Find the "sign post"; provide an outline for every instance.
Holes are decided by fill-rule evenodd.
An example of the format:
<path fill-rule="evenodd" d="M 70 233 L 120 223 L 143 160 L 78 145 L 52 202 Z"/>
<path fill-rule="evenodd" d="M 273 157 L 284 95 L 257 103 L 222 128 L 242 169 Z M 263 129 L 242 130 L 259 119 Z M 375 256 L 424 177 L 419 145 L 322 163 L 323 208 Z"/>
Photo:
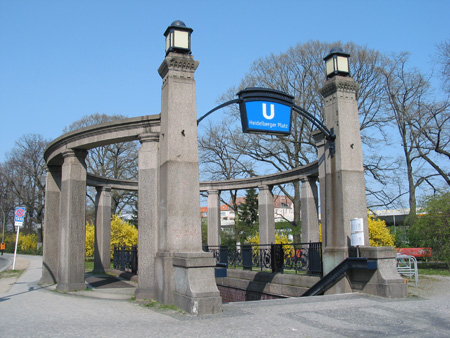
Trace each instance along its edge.
<path fill-rule="evenodd" d="M 15 270 L 16 256 L 17 252 L 17 248 L 19 236 L 20 229 L 23 225 L 24 219 L 26 212 L 26 208 L 24 207 L 16 207 L 15 212 L 15 218 L 14 223 L 16 227 L 17 225 L 17 233 L 16 238 L 14 255 L 13 266 L 13 270 Z"/>

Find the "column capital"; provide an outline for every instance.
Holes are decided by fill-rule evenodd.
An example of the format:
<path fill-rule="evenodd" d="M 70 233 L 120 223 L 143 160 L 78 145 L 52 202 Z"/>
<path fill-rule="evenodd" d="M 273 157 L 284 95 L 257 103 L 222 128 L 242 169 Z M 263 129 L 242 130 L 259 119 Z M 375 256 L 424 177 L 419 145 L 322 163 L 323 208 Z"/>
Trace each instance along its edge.
<path fill-rule="evenodd" d="M 111 192 L 111 188 L 112 190 L 111 186 L 97 186 L 95 187 L 97 192 L 99 193 L 104 192 Z"/>
<path fill-rule="evenodd" d="M 317 130 L 312 133 L 312 136 L 316 144 L 316 146 L 323 146 L 325 143 L 325 135 L 319 130 Z"/>
<path fill-rule="evenodd" d="M 324 85 L 320 90 L 320 92 L 324 98 L 336 93 L 337 92 L 344 92 L 357 94 L 359 88 L 359 84 L 353 80 L 355 79 L 349 77 L 335 76 L 327 81 Z M 356 95 L 355 98 L 356 100 Z"/>
<path fill-rule="evenodd" d="M 194 60 L 193 55 L 188 55 L 176 53 L 169 53 L 164 60 L 158 70 L 158 72 L 162 79 L 166 77 L 170 71 L 175 71 L 189 73 L 193 74 L 196 70 L 200 62 Z"/>
<path fill-rule="evenodd" d="M 317 176 L 307 175 L 309 176 L 303 176 L 299 178 L 301 179 L 299 179 L 302 183 L 305 182 L 315 182 L 319 179 L 318 178 Z"/>
<path fill-rule="evenodd" d="M 258 186 L 258 189 L 261 191 L 267 191 L 271 192 L 272 190 L 272 186 L 266 185 L 260 185 L 262 186 Z"/>
<path fill-rule="evenodd" d="M 216 195 L 220 194 L 220 190 L 215 189 L 213 190 L 209 190 L 207 191 L 208 195 L 211 195 L 216 194 Z"/>
<path fill-rule="evenodd" d="M 47 173 L 56 172 L 61 172 L 61 165 L 50 165 L 46 164 L 45 167 L 45 169 Z"/>
<path fill-rule="evenodd" d="M 75 157 L 79 159 L 80 160 L 84 160 L 86 157 L 88 153 L 88 151 L 84 149 L 80 149 L 70 148 L 61 152 L 61 153 L 64 158 L 64 159 L 72 157 Z"/>
<path fill-rule="evenodd" d="M 147 133 L 141 134 L 138 136 L 138 139 L 141 144 L 147 142 L 159 142 L 159 138 L 160 134 L 157 132 L 151 132 Z"/>

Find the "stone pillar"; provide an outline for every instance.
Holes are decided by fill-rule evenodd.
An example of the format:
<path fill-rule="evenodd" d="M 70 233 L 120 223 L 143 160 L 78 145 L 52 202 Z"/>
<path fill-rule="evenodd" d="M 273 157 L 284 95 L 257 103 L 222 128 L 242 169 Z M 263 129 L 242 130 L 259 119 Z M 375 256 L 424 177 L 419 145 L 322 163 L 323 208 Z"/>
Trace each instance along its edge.
<path fill-rule="evenodd" d="M 159 133 L 155 132 L 139 135 L 139 140 L 141 144 L 139 152 L 138 175 L 138 263 L 139 270 L 138 277 L 138 286 L 135 293 L 136 299 L 150 299 L 155 298 L 155 259 L 158 248 L 158 184 L 159 174 L 158 149 Z"/>
<path fill-rule="evenodd" d="M 111 257 L 111 187 L 96 187 L 97 193 L 95 203 L 95 231 L 94 254 L 94 272 L 99 273 L 104 273 L 105 271 L 110 269 Z"/>
<path fill-rule="evenodd" d="M 59 214 L 61 186 L 61 166 L 46 166 L 47 173 L 46 180 L 44 219 L 44 226 L 43 230 L 44 234 L 43 243 L 43 257 L 42 276 L 39 284 L 46 285 L 57 283 L 59 259 L 60 255 L 59 248 L 59 239 L 60 229 L 59 222 L 60 218 Z"/>
<path fill-rule="evenodd" d="M 275 234 L 274 211 L 274 198 L 271 189 L 267 186 L 258 187 L 259 191 L 258 200 L 259 224 L 259 232 L 260 244 L 275 244 Z"/>
<path fill-rule="evenodd" d="M 319 242 L 319 230 L 318 207 L 318 192 L 316 184 L 316 177 L 309 176 L 301 179 L 301 214 L 302 236 L 302 243 L 315 242 Z"/>
<path fill-rule="evenodd" d="M 162 91 L 160 149 L 160 192 L 159 245 L 156 262 L 157 288 L 156 297 L 162 304 L 174 304 L 186 312 L 196 314 L 221 312 L 221 298 L 215 282 L 214 271 L 215 261 L 211 253 L 202 252 L 199 183 L 196 104 L 194 73 L 199 63 L 190 55 L 172 52 L 166 56 L 158 71 L 163 80 Z"/>
<path fill-rule="evenodd" d="M 326 240 L 324 248 L 324 273 L 328 273 L 343 260 L 348 257 L 351 244 L 351 234 L 350 221 L 354 218 L 363 218 L 366 240 L 368 245 L 368 225 L 362 150 L 356 92 L 357 93 L 358 85 L 352 78 L 336 76 L 326 82 L 321 91 L 325 101 L 324 114 L 325 125 L 329 128 L 333 128 L 336 136 L 334 155 L 330 154 L 330 149 L 326 148 L 324 161 L 329 162 L 325 167 L 326 182 L 324 187 L 325 197 L 325 209 L 322 213 L 326 216 Z"/>
<path fill-rule="evenodd" d="M 207 237 L 207 242 L 208 246 L 217 246 L 221 245 L 221 229 L 220 206 L 220 197 L 219 199 L 220 194 L 219 190 L 209 190 L 208 193 L 207 208 L 208 206 L 207 217 L 208 226 Z"/>
<path fill-rule="evenodd" d="M 85 270 L 84 266 L 85 258 L 85 217 L 86 195 L 86 171 L 85 158 L 87 154 L 87 150 L 69 149 L 62 153 L 64 158 L 64 163 L 62 167 L 60 210 L 60 257 L 58 271 L 58 281 L 57 290 L 65 292 L 85 289 Z"/>
<path fill-rule="evenodd" d="M 327 201 L 326 197 L 327 193 L 326 186 L 327 186 L 326 179 L 326 174 L 327 170 L 326 167 L 330 163 L 325 159 L 330 157 L 328 145 L 325 139 L 325 135 L 318 130 L 313 133 L 313 137 L 317 148 L 318 158 L 318 165 L 319 179 L 320 193 L 319 197 L 320 201 L 321 219 L 320 219 L 322 235 L 322 249 L 324 249 L 327 244 L 327 231 L 328 225 L 327 221 L 328 221 L 326 212 L 327 208 Z"/>
<path fill-rule="evenodd" d="M 368 226 L 362 150 L 357 103 L 357 96 L 358 84 L 351 78 L 336 76 L 327 81 L 321 91 L 325 101 L 324 113 L 325 125 L 329 128 L 333 128 L 336 136 L 335 153 L 332 154 L 329 147 L 330 143 L 317 138 L 319 149 L 319 175 L 324 175 L 324 179 L 320 178 L 322 214 L 325 218 L 323 254 L 323 265 L 325 274 L 329 272 L 342 261 L 350 255 L 351 241 L 351 218 L 363 218 L 365 241 L 366 246 L 361 248 L 361 255 L 376 260 L 378 264 L 378 268 L 375 274 L 369 271 L 351 272 L 327 293 L 339 293 L 351 291 L 350 285 L 364 284 L 364 277 L 368 284 L 361 290 L 366 292 L 389 297 L 404 297 L 406 293 L 406 287 L 395 268 L 395 253 L 393 248 L 370 248 Z"/>

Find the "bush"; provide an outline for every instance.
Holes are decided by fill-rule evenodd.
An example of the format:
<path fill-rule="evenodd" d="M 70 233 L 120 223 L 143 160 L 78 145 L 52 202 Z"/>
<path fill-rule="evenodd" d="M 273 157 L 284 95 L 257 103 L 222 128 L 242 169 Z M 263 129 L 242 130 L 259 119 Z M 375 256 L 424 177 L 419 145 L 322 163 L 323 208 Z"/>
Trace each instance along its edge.
<path fill-rule="evenodd" d="M 34 234 L 28 234 L 24 235 L 19 232 L 19 236 L 17 249 L 17 253 L 22 254 L 42 255 L 42 249 L 38 250 L 37 245 L 37 235 L 33 233 Z M 8 233 L 5 237 L 5 252 L 14 253 L 15 247 L 16 237 L 16 233 Z"/>
<path fill-rule="evenodd" d="M 383 246 L 389 246 L 394 247 L 394 242 L 395 236 L 391 234 L 389 230 L 386 226 L 385 220 L 376 219 L 371 215 L 369 213 L 368 217 L 369 239 L 370 246 L 380 247 Z"/>
<path fill-rule="evenodd" d="M 411 220 L 412 224 L 409 233 L 410 245 L 417 247 L 432 247 L 432 254 L 434 259 L 444 262 L 450 267 L 450 192 L 446 192 L 438 195 L 426 198 L 423 204 L 422 213 Z"/>
<path fill-rule="evenodd" d="M 372 215 L 368 214 L 368 220 L 369 242 L 370 246 L 374 246 L 378 247 L 385 246 L 394 246 L 395 237 L 386 226 L 385 220 L 375 219 Z M 319 229 L 319 234 L 320 242 L 322 242 L 322 227 L 320 224 Z"/>
<path fill-rule="evenodd" d="M 113 258 L 114 246 L 133 246 L 137 245 L 138 241 L 138 229 L 132 225 L 128 222 L 124 221 L 119 217 L 113 214 L 111 222 L 111 258 Z M 92 257 L 94 254 L 95 228 L 94 224 L 87 222 L 86 227 L 86 257 Z"/>

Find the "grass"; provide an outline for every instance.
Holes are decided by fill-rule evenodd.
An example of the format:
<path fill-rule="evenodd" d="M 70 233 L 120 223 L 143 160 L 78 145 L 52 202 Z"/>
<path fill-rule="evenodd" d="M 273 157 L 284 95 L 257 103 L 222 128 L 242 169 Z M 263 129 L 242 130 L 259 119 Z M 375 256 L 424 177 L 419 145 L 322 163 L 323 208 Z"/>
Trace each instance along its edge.
<path fill-rule="evenodd" d="M 422 275 L 433 275 L 446 276 L 450 276 L 450 270 L 446 269 L 419 269 L 419 276 Z"/>
<path fill-rule="evenodd" d="M 141 304 L 146 307 L 161 310 L 170 310 L 175 311 L 180 313 L 184 313 L 184 311 L 183 311 L 175 306 L 176 305 L 164 305 L 155 300 L 150 299 L 150 300 L 145 299 L 142 301 L 140 301 Z M 135 296 L 130 299 L 133 301 L 135 301 L 136 300 Z"/>
<path fill-rule="evenodd" d="M 0 278 L 9 278 L 13 277 L 17 278 L 25 271 L 23 270 L 7 270 L 0 272 Z"/>
<path fill-rule="evenodd" d="M 92 259 L 88 259 L 86 260 L 85 261 L 85 272 L 92 272 L 94 268 L 94 261 Z M 111 261 L 110 266 L 110 268 L 113 269 L 113 264 Z"/>

